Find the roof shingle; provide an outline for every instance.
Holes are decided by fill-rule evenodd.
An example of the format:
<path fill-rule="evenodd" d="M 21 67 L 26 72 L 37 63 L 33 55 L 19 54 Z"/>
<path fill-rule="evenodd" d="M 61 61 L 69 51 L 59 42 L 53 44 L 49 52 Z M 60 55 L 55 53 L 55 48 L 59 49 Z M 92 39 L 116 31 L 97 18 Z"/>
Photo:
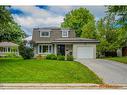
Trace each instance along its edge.
<path fill-rule="evenodd" d="M 10 42 L 0 42 L 0 47 L 4 47 L 8 46 L 12 47 L 10 46 L 19 46 L 17 44 Z"/>

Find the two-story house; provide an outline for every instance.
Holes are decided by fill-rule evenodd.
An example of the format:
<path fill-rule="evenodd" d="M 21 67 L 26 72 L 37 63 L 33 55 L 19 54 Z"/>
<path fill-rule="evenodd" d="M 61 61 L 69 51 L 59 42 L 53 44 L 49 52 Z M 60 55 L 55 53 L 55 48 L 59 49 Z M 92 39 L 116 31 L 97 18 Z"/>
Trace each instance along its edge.
<path fill-rule="evenodd" d="M 96 58 L 96 45 L 98 42 L 98 41 L 94 39 L 78 38 L 75 36 L 75 31 L 70 29 L 53 28 L 34 28 L 33 31 L 32 40 L 35 44 L 34 46 L 34 50 L 35 56 L 39 54 L 45 55 L 50 54 L 63 55 L 67 56 L 68 55 L 72 55 L 75 59 L 86 58 Z"/>

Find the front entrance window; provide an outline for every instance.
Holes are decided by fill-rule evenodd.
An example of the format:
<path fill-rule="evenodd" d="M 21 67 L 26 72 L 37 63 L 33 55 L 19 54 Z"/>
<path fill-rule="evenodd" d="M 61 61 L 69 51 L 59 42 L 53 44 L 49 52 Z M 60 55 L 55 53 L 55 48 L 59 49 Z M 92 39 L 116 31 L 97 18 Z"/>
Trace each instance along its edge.
<path fill-rule="evenodd" d="M 52 49 L 51 45 L 50 44 L 49 49 L 50 54 Z"/>
<path fill-rule="evenodd" d="M 48 53 L 48 45 L 46 46 L 47 45 L 43 46 L 43 53 Z"/>
<path fill-rule="evenodd" d="M 52 49 L 52 46 L 50 45 L 39 45 L 39 53 L 51 53 Z"/>
<path fill-rule="evenodd" d="M 39 49 L 39 53 L 42 53 L 42 46 L 40 44 Z"/>
<path fill-rule="evenodd" d="M 58 45 L 57 48 L 57 54 L 60 55 L 65 55 L 65 45 Z"/>

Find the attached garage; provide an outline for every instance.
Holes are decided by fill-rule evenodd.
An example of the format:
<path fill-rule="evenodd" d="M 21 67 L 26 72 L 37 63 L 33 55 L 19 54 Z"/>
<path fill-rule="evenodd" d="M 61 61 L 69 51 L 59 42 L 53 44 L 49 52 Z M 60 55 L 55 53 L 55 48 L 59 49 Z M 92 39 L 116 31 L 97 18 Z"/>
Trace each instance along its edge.
<path fill-rule="evenodd" d="M 90 43 L 90 44 L 86 43 L 88 44 L 82 43 L 78 44 L 73 44 L 73 55 L 75 59 L 92 59 L 96 58 L 96 43 L 92 43 L 94 44 Z"/>
<path fill-rule="evenodd" d="M 93 55 L 94 51 L 93 53 L 94 49 L 94 48 L 89 46 L 85 47 L 86 46 L 81 46 L 77 48 L 77 58 L 80 58 L 78 59 L 83 58 L 94 58 L 94 53 Z"/>

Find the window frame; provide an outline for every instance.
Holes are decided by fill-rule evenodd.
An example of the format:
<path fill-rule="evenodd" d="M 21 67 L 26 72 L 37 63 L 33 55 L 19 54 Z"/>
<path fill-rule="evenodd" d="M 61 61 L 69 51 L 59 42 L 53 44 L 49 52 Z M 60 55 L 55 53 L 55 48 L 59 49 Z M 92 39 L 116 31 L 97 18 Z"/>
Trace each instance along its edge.
<path fill-rule="evenodd" d="M 40 37 L 50 37 L 50 31 L 40 31 Z M 43 36 L 42 33 L 43 32 L 48 32 L 49 35 L 47 36 Z"/>
<path fill-rule="evenodd" d="M 44 44 L 44 45 L 42 45 L 42 44 L 38 45 L 38 54 L 51 54 L 52 53 L 53 48 L 51 44 Z M 48 46 L 48 52 L 43 52 L 43 46 Z M 40 47 L 41 47 L 41 50 L 40 50 Z M 50 50 L 50 49 L 52 49 Z M 50 48 L 51 47 L 51 48 Z M 41 51 L 41 52 L 40 52 Z"/>
<path fill-rule="evenodd" d="M 69 32 L 68 30 L 62 30 L 62 37 L 66 37 L 70 36 L 69 35 L 68 36 Z M 65 36 L 64 33 L 65 31 L 67 35 Z"/>

